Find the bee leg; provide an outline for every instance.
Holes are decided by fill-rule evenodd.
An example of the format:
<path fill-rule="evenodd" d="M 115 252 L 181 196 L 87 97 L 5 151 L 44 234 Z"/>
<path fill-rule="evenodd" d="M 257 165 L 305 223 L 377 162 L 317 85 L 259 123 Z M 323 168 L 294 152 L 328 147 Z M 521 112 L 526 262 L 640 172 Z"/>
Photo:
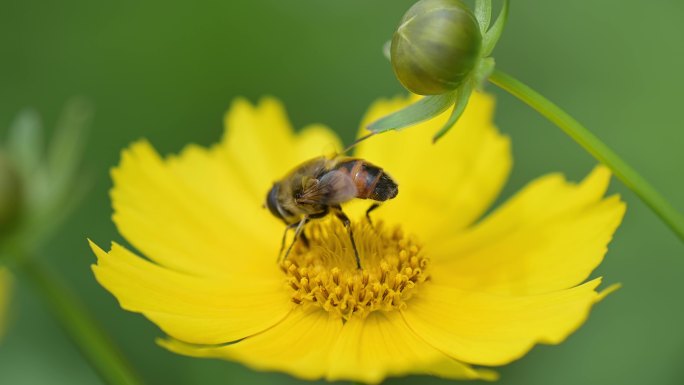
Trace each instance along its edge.
<path fill-rule="evenodd" d="M 307 249 L 309 248 L 310 244 L 310 243 L 306 234 L 304 231 L 302 231 L 299 238 Z"/>
<path fill-rule="evenodd" d="M 376 203 L 378 202 L 374 203 L 367 209 L 365 215 L 370 225 L 374 228 L 373 222 L 372 221 L 370 215 L 371 212 L 379 207 L 380 207 L 380 203 Z"/>
<path fill-rule="evenodd" d="M 278 254 L 277 258 L 277 262 L 281 262 L 281 257 L 285 247 L 287 236 L 288 231 L 294 228 L 299 224 L 297 223 L 293 223 L 295 224 L 291 224 L 287 225 L 284 231 L 281 241 L 281 245 Z"/>
<path fill-rule="evenodd" d="M 286 251 L 285 255 L 281 259 L 279 253 L 279 261 L 286 260 L 298 238 L 302 232 L 304 225 L 308 222 L 309 218 L 304 217 L 301 221 L 296 224 L 297 225 L 293 239 Z M 283 249 L 286 237 L 285 236 L 290 228 L 294 227 L 295 224 L 290 224 L 286 229 L 286 230 L 281 247 L 281 254 Z"/>
<path fill-rule="evenodd" d="M 349 218 L 342 212 L 341 207 L 336 207 L 335 214 L 339 220 L 340 219 L 347 230 L 349 234 L 356 260 L 357 268 L 361 269 L 360 257 L 359 256 L 351 226 L 351 222 Z"/>

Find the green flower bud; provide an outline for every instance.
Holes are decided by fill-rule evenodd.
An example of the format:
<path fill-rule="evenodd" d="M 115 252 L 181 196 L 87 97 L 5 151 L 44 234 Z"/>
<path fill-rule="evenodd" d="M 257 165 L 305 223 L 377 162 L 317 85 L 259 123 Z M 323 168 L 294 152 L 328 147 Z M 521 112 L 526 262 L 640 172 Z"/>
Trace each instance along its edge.
<path fill-rule="evenodd" d="M 20 179 L 10 160 L 0 151 L 0 235 L 11 227 L 15 222 L 20 212 L 22 197 Z"/>
<path fill-rule="evenodd" d="M 466 80 L 477 63 L 482 43 L 482 38 L 479 26 L 475 17 L 465 4 L 458 0 L 421 0 L 408 10 L 401 21 L 400 26 L 394 34 L 391 46 L 391 60 L 395 74 L 403 85 L 413 93 L 424 95 L 435 95 L 442 94 L 455 90 Z"/>

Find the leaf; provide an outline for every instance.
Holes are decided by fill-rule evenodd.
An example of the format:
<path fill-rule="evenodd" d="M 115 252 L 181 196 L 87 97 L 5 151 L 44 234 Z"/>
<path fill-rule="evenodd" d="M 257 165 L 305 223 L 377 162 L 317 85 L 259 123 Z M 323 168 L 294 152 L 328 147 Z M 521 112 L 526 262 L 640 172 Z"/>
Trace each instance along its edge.
<path fill-rule="evenodd" d="M 367 129 L 375 133 L 380 133 L 391 130 L 398 130 L 430 119 L 438 115 L 454 104 L 458 90 L 445 94 L 424 97 L 418 101 L 398 111 L 388 115 L 370 124 Z"/>
<path fill-rule="evenodd" d="M 384 43 L 382 49 L 383 55 L 387 60 L 391 60 L 391 40 L 388 40 L 388 41 Z"/>
<path fill-rule="evenodd" d="M 50 179 L 53 185 L 53 189 L 61 191 L 67 188 L 73 181 L 82 159 L 87 137 L 87 128 L 89 127 L 92 117 L 92 108 L 90 104 L 87 100 L 80 98 L 74 98 L 67 103 L 60 118 L 49 146 L 47 156 L 47 165 Z"/>
<path fill-rule="evenodd" d="M 20 112 L 10 127 L 6 143 L 6 148 L 10 157 L 18 171 L 25 179 L 30 177 L 40 166 L 42 158 L 44 139 L 44 134 L 40 118 L 37 112 L 32 109 L 26 109 Z"/>
<path fill-rule="evenodd" d="M 481 33 L 484 35 L 488 28 L 490 23 L 492 7 L 491 0 L 476 0 L 475 9 L 474 13 L 479 25 Z"/>
<path fill-rule="evenodd" d="M 486 57 L 490 55 L 497 43 L 502 34 L 504 28 L 507 22 L 508 15 L 509 11 L 509 0 L 504 0 L 501 10 L 497 19 L 490 29 L 486 32 L 483 41 L 483 46 L 482 57 Z"/>
<path fill-rule="evenodd" d="M 79 176 L 79 182 L 66 186 L 65 190 L 59 192 L 51 196 L 44 206 L 38 207 L 39 211 L 32 213 L 30 220 L 31 234 L 27 237 L 33 247 L 37 247 L 50 238 L 60 226 L 65 222 L 87 195 L 93 184 L 91 175 L 84 176 Z"/>
<path fill-rule="evenodd" d="M 433 137 L 433 144 L 451 129 L 461 116 L 465 110 L 472 92 L 472 82 L 468 81 L 458 91 L 458 95 L 457 100 L 451 115 L 440 131 L 437 132 Z"/>

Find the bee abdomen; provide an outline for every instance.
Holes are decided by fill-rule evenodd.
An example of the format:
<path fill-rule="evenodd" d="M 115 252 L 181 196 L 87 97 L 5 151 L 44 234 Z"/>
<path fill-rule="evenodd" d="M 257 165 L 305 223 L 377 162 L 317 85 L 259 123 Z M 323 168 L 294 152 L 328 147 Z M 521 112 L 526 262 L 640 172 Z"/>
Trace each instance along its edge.
<path fill-rule="evenodd" d="M 394 198 L 398 192 L 398 187 L 391 177 L 380 168 L 362 160 L 358 159 L 352 159 L 339 164 L 338 168 L 346 170 L 351 176 L 357 188 L 357 193 L 356 197 L 362 199 L 370 199 L 378 201 L 384 201 Z"/>

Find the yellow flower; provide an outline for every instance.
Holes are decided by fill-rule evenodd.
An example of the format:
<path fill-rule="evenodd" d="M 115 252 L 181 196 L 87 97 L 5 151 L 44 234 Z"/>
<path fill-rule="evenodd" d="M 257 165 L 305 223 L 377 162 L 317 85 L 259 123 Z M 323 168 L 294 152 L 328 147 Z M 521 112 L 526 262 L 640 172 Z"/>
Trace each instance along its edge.
<path fill-rule="evenodd" d="M 299 241 L 286 262 L 275 263 L 285 225 L 261 207 L 271 184 L 301 162 L 341 146 L 338 139 L 327 127 L 312 125 L 295 134 L 279 101 L 264 99 L 256 107 L 241 99 L 235 102 L 226 116 L 226 134 L 222 141 L 209 149 L 190 144 L 180 155 L 163 158 L 144 140 L 124 151 L 120 165 L 113 170 L 113 218 L 122 236 L 148 260 L 115 243 L 108 253 L 91 243 L 98 260 L 93 268 L 98 281 L 117 298 L 124 309 L 143 314 L 169 335 L 158 344 L 180 354 L 238 361 L 256 370 L 281 371 L 306 379 L 351 380 L 376 384 L 388 376 L 430 374 L 449 378 L 496 379 L 496 372 L 470 365 L 497 366 L 519 359 L 537 343 L 558 344 L 585 321 L 592 306 L 608 292 L 596 292 L 601 278 L 582 283 L 599 264 L 626 208 L 617 196 L 603 198 L 611 176 L 605 168 L 598 167 L 582 182 L 574 185 L 557 173 L 535 180 L 505 204 L 480 220 L 504 186 L 512 164 L 509 141 L 492 125 L 493 97 L 476 93 L 452 133 L 433 146 L 430 137 L 446 116 L 407 130 L 371 138 L 357 147 L 355 155 L 384 168 L 399 183 L 399 195 L 373 213 L 374 228 L 362 216 L 369 203 L 358 200 L 344 208 L 352 219 L 363 270 L 356 270 L 348 234 L 335 218 L 320 219 L 307 225 L 309 248 Z M 361 125 L 408 105 L 407 98 L 376 102 Z"/>
<path fill-rule="evenodd" d="M 11 278 L 8 271 L 4 268 L 0 266 L 0 340 L 3 336 L 6 328 L 6 314 L 10 296 L 10 290 Z"/>

